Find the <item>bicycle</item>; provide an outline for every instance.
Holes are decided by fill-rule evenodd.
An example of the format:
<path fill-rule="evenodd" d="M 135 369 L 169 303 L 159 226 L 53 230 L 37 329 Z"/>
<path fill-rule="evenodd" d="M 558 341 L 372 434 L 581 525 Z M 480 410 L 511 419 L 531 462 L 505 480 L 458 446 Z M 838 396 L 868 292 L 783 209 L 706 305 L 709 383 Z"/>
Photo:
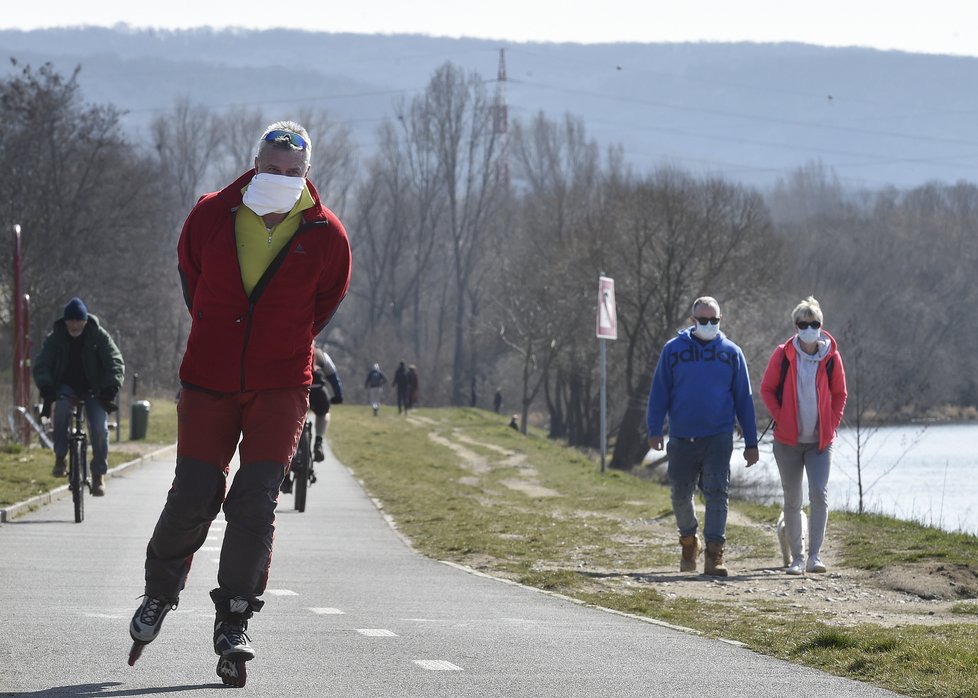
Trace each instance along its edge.
<path fill-rule="evenodd" d="M 69 396 L 60 396 L 69 398 L 73 411 L 71 428 L 68 439 L 69 449 L 68 455 L 69 459 L 69 489 L 72 493 L 74 509 L 74 519 L 76 523 L 81 523 L 84 518 L 84 498 L 86 486 L 91 493 L 92 486 L 88 471 L 88 437 L 83 427 L 84 400 Z"/>
<path fill-rule="evenodd" d="M 313 466 L 313 439 L 312 435 L 313 423 L 311 419 L 307 419 L 303 427 L 295 454 L 292 459 L 289 470 L 282 484 L 282 491 L 286 493 L 293 492 L 295 510 L 305 512 L 308 485 L 315 483 L 317 478 Z"/>

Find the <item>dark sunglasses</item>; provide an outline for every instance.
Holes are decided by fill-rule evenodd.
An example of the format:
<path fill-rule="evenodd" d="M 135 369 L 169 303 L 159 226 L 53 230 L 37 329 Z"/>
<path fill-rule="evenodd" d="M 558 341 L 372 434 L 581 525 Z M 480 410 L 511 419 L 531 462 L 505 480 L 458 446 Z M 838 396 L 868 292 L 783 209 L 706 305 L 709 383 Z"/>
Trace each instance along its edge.
<path fill-rule="evenodd" d="M 297 134 L 290 131 L 282 130 L 273 130 L 264 136 L 264 141 L 273 143 L 288 140 L 290 144 L 299 150 L 305 150 L 307 147 L 307 141 Z"/>
<path fill-rule="evenodd" d="M 798 328 L 804 330 L 810 327 L 818 330 L 821 326 L 821 322 L 816 320 L 808 322 L 804 321 L 799 321 L 795 324 Z"/>
<path fill-rule="evenodd" d="M 699 324 L 704 326 L 708 324 L 717 325 L 720 321 L 720 317 L 704 318 L 698 317 L 694 317 L 694 321 L 695 319 Z"/>

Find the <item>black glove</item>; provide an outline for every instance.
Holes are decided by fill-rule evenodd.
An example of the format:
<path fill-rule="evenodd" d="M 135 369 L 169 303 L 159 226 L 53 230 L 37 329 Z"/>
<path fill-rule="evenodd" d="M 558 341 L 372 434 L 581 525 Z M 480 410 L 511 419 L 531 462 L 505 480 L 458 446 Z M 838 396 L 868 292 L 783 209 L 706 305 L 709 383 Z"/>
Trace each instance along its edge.
<path fill-rule="evenodd" d="M 115 402 L 117 394 L 117 389 L 111 388 L 103 388 L 99 393 L 98 399 L 107 413 L 115 412 L 118 408 Z"/>
<path fill-rule="evenodd" d="M 54 387 L 45 385 L 47 386 L 40 386 L 39 389 L 43 401 L 48 403 L 56 401 L 57 397 L 56 391 Z"/>
<path fill-rule="evenodd" d="M 331 404 L 341 404 L 343 403 L 343 399 L 342 395 L 336 395 L 331 398 Z"/>

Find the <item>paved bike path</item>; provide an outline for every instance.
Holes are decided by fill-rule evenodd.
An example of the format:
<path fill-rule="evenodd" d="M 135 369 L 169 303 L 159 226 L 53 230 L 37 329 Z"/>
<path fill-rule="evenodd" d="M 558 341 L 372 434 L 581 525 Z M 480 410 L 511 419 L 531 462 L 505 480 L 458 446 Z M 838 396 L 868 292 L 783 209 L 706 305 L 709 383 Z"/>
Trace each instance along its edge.
<path fill-rule="evenodd" d="M 310 488 L 306 513 L 295 513 L 290 494 L 280 498 L 275 548 L 264 610 L 253 618 L 249 633 L 259 656 L 249 664 L 249 684 L 243 689 L 224 688 L 217 679 L 210 635 L 214 613 L 207 594 L 215 583 L 222 519 L 216 521 L 210 539 L 197 555 L 178 610 L 167 616 L 162 633 L 134 667 L 127 667 L 128 623 L 142 589 L 142 563 L 145 548 L 174 472 L 171 452 L 108 480 L 108 497 L 87 500 L 85 522 L 73 524 L 70 498 L 62 499 L 0 527 L 0 696 L 211 696 L 230 689 L 257 696 L 524 696 L 532 698 L 586 696 L 748 696 L 755 698 L 807 695 L 874 697 L 897 694 L 762 656 L 734 645 L 588 607 L 421 557 L 404 544 L 347 470 L 330 455 L 316 468 L 320 480 Z"/>

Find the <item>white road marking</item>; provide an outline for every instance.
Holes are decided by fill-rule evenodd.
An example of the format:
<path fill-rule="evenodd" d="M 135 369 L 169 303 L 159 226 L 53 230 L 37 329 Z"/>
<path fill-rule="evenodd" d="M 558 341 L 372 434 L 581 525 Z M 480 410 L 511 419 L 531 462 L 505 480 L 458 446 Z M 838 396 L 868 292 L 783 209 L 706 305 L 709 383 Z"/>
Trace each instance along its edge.
<path fill-rule="evenodd" d="M 412 660 L 417 664 L 423 668 L 428 670 L 443 671 L 461 671 L 461 668 L 445 660 Z"/>
<path fill-rule="evenodd" d="M 199 549 L 199 551 L 208 552 L 219 552 L 222 548 L 219 546 L 204 546 Z"/>
<path fill-rule="evenodd" d="M 357 632 L 365 636 L 374 637 L 397 637 L 397 635 L 391 631 L 384 629 L 357 629 Z"/>
<path fill-rule="evenodd" d="M 297 596 L 298 594 L 292 590 L 282 589 L 266 589 L 265 593 L 275 596 Z"/>
<path fill-rule="evenodd" d="M 342 610 L 335 608 L 309 608 L 309 610 L 317 614 L 345 614 Z"/>

